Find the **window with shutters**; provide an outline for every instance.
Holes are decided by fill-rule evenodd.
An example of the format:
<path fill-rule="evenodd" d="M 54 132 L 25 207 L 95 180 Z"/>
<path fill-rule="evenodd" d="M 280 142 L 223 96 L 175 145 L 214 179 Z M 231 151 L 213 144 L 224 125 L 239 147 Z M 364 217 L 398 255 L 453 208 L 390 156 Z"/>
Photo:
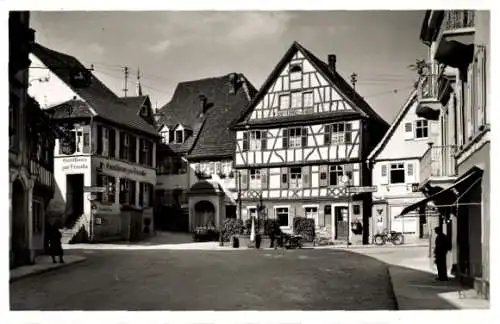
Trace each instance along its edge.
<path fill-rule="evenodd" d="M 121 146 L 122 151 L 121 158 L 125 160 L 129 160 L 130 156 L 130 138 L 128 134 L 123 134 L 122 138 L 123 142 Z"/>
<path fill-rule="evenodd" d="M 344 169 L 342 165 L 333 165 L 329 167 L 329 185 L 331 186 L 335 186 L 342 185 L 341 179 L 344 174 Z"/>
<path fill-rule="evenodd" d="M 298 91 L 295 91 L 291 93 L 291 108 L 302 108 L 302 92 Z"/>
<path fill-rule="evenodd" d="M 428 129 L 428 120 L 424 120 L 417 120 L 415 123 L 415 137 L 418 138 L 427 138 L 429 130 Z"/>
<path fill-rule="evenodd" d="M 394 163 L 390 165 L 390 183 L 392 184 L 405 183 L 405 170 L 404 163 Z"/>
<path fill-rule="evenodd" d="M 311 91 L 309 92 L 304 92 L 303 97 L 303 104 L 304 108 L 314 107 L 313 106 L 314 102 L 313 101 L 313 92 Z"/>
<path fill-rule="evenodd" d="M 261 170 L 257 169 L 251 169 L 249 175 L 249 185 L 251 189 L 260 189 L 261 187 Z"/>
<path fill-rule="evenodd" d="M 288 94 L 284 94 L 279 96 L 279 107 L 282 111 L 283 110 L 290 108 L 290 95 Z"/>
<path fill-rule="evenodd" d="M 352 143 L 352 124 L 348 122 L 344 122 L 340 123 L 336 123 L 329 125 L 325 125 L 325 140 L 324 138 L 325 145 L 332 145 L 345 144 Z"/>
<path fill-rule="evenodd" d="M 285 227 L 289 226 L 288 212 L 288 208 L 276 208 L 276 217 L 279 223 L 279 225 Z"/>
<path fill-rule="evenodd" d="M 299 188 L 303 188 L 302 179 L 302 168 L 298 167 L 294 167 L 290 168 L 290 177 L 289 188 L 297 189 Z"/>
<path fill-rule="evenodd" d="M 302 146 L 302 128 L 290 128 L 288 132 L 289 136 L 288 145 L 289 148 L 298 148 Z"/>
<path fill-rule="evenodd" d="M 260 151 L 262 147 L 262 143 L 261 136 L 262 135 L 261 131 L 250 131 L 250 141 L 249 146 L 251 151 Z"/>

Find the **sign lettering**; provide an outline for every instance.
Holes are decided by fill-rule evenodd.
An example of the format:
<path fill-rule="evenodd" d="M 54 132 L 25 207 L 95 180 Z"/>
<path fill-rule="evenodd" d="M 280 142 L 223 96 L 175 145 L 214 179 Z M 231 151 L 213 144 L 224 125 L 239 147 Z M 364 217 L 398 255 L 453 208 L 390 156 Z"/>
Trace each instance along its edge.
<path fill-rule="evenodd" d="M 146 176 L 146 172 L 135 167 L 126 167 L 116 164 L 112 164 L 108 162 L 105 163 L 103 162 L 100 163 L 100 168 L 104 170 L 105 169 L 111 170 L 112 171 L 121 172 L 126 174 L 130 174 L 142 176 Z"/>

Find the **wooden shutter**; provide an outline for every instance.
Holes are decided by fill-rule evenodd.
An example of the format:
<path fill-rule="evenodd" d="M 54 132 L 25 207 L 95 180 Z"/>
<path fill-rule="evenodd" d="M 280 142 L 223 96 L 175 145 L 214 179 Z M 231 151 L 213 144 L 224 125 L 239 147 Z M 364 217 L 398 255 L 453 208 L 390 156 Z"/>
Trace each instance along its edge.
<path fill-rule="evenodd" d="M 119 157 L 120 159 L 124 159 L 124 149 L 125 133 L 121 131 L 120 132 L 119 139 L 120 137 L 119 146 Z"/>
<path fill-rule="evenodd" d="M 248 170 L 246 169 L 244 169 L 240 171 L 241 187 L 242 190 L 247 190 L 248 188 Z"/>
<path fill-rule="evenodd" d="M 282 134 L 282 146 L 284 149 L 288 148 L 288 129 L 283 129 Z"/>
<path fill-rule="evenodd" d="M 485 125 L 486 99 L 486 69 L 485 46 L 478 46 L 477 58 L 475 63 L 476 65 L 476 72 L 475 81 L 477 86 L 475 87 L 476 91 L 476 100 L 477 104 L 476 111 L 476 123 L 478 127 Z"/>
<path fill-rule="evenodd" d="M 387 164 L 382 164 L 381 167 L 381 179 L 380 183 L 383 184 L 388 184 L 388 175 Z"/>
<path fill-rule="evenodd" d="M 261 175 L 261 188 L 264 189 L 268 189 L 269 183 L 269 179 L 268 175 L 269 169 L 267 168 L 263 168 L 265 169 L 260 169 Z"/>
<path fill-rule="evenodd" d="M 308 131 L 307 127 L 303 127 L 302 130 L 302 147 L 307 147 L 308 141 Z"/>
<path fill-rule="evenodd" d="M 473 135 L 473 121 L 472 112 L 475 111 L 473 105 L 474 104 L 473 97 L 472 83 L 473 77 L 473 64 L 470 64 L 467 72 L 466 95 L 466 103 L 464 111 L 465 111 L 466 123 L 466 144 Z"/>
<path fill-rule="evenodd" d="M 302 184 L 304 188 L 310 188 L 311 186 L 311 170 L 310 166 L 303 166 L 302 169 Z"/>
<path fill-rule="evenodd" d="M 414 134 L 413 123 L 411 122 L 408 122 L 404 123 L 404 139 L 409 140 L 414 138 Z"/>
<path fill-rule="evenodd" d="M 116 133 L 114 129 L 110 128 L 109 130 L 108 128 L 108 155 L 111 157 L 115 157 L 116 143 L 116 136 L 115 138 Z"/>
<path fill-rule="evenodd" d="M 139 185 L 139 206 L 143 207 L 144 201 L 144 183 L 140 182 Z"/>
<path fill-rule="evenodd" d="M 83 147 L 82 152 L 85 153 L 90 153 L 90 126 L 87 125 L 87 126 L 82 127 L 82 135 Z"/>
<path fill-rule="evenodd" d="M 129 138 L 129 161 L 134 162 L 134 163 L 137 162 L 137 137 L 130 135 Z M 142 153 L 142 152 L 143 151 L 139 152 Z M 144 142 L 143 140 L 142 142 Z"/>
<path fill-rule="evenodd" d="M 261 150 L 267 150 L 267 131 L 261 131 Z"/>
<path fill-rule="evenodd" d="M 320 165 L 319 168 L 320 172 L 319 177 L 319 183 L 320 187 L 324 187 L 328 186 L 328 165 Z"/>
<path fill-rule="evenodd" d="M 153 160 L 153 152 L 154 146 L 153 142 L 149 141 L 146 141 L 147 147 L 147 153 L 148 159 L 147 164 L 148 166 L 152 166 L 154 165 Z"/>
<path fill-rule="evenodd" d="M 244 151 L 248 151 L 249 149 L 249 133 L 250 132 L 246 131 L 244 132 L 243 133 L 243 145 L 242 150 Z"/>
<path fill-rule="evenodd" d="M 331 143 L 331 125 L 325 125 L 324 130 L 324 145 L 330 145 Z"/>
<path fill-rule="evenodd" d="M 101 155 L 103 151 L 103 127 L 100 125 L 98 125 L 97 128 L 97 149 L 96 154 Z"/>
<path fill-rule="evenodd" d="M 345 143 L 348 144 L 352 143 L 352 124 L 349 122 L 345 124 Z"/>
<path fill-rule="evenodd" d="M 406 167 L 407 175 L 406 182 L 409 183 L 414 183 L 415 181 L 415 169 L 414 171 L 415 166 L 414 163 L 407 163 Z"/>
<path fill-rule="evenodd" d="M 287 189 L 288 187 L 288 168 L 286 167 L 282 167 L 280 171 L 280 177 L 281 189 Z"/>
<path fill-rule="evenodd" d="M 102 154 L 105 156 L 109 156 L 109 129 L 107 128 L 103 128 L 103 132 L 102 141 L 103 142 L 102 147 Z"/>

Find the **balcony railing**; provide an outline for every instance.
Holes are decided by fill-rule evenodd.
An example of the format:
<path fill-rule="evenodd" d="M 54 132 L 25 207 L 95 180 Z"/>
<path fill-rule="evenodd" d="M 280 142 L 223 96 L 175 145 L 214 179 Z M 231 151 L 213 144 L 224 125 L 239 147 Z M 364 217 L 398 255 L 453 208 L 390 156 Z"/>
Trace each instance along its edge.
<path fill-rule="evenodd" d="M 475 23 L 475 10 L 450 10 L 445 12 L 443 23 L 444 29 L 446 31 L 451 31 L 465 28 L 469 28 L 474 27 Z"/>
<path fill-rule="evenodd" d="M 422 77 L 418 84 L 417 93 L 418 91 L 418 98 L 420 101 L 424 100 L 437 100 L 438 96 L 438 75 L 436 74 L 430 74 L 423 77 Z"/>
<path fill-rule="evenodd" d="M 451 146 L 432 146 L 425 152 L 420 161 L 420 179 L 422 183 L 428 180 L 432 177 L 453 177 L 457 175 L 456 168 L 456 161 L 454 156 L 456 151 L 456 146 L 449 145 Z"/>

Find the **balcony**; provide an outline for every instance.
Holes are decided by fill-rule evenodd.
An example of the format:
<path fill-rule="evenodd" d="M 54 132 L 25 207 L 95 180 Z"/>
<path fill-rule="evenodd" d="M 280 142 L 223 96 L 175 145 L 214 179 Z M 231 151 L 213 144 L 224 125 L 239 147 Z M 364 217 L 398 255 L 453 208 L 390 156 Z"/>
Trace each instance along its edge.
<path fill-rule="evenodd" d="M 438 74 L 429 74 L 422 77 L 419 81 L 417 88 L 417 94 L 418 106 L 416 110 L 416 113 L 419 117 L 431 120 L 438 120 L 441 108 L 441 103 L 439 99 L 439 91 Z"/>
<path fill-rule="evenodd" d="M 434 59 L 444 64 L 457 68 L 465 68 L 472 60 L 474 49 L 475 17 L 475 10 L 449 10 L 445 12 L 439 35 L 436 40 L 437 46 L 434 56 Z"/>
<path fill-rule="evenodd" d="M 474 28 L 475 24 L 475 10 L 449 10 L 445 11 L 442 26 L 444 33 L 448 34 L 453 33 L 467 32 Z"/>
<path fill-rule="evenodd" d="M 420 188 L 428 184 L 434 185 L 438 183 L 445 184 L 449 183 L 451 185 L 457 176 L 456 161 L 454 156 L 456 151 L 456 146 L 451 145 L 443 146 L 436 146 L 430 145 L 429 149 L 424 154 L 420 160 Z"/>

